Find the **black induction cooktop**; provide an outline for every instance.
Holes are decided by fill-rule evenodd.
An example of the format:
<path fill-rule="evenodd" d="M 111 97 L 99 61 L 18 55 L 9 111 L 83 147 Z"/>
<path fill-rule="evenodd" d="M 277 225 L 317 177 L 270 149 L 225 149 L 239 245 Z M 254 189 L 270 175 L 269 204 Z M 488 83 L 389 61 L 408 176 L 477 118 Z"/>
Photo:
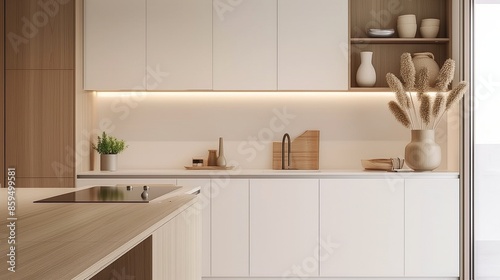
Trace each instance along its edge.
<path fill-rule="evenodd" d="M 96 186 L 72 192 L 34 201 L 36 203 L 147 203 L 166 194 L 181 188 L 182 187 L 168 184 L 162 184 L 142 185 L 135 184 L 131 185 L 101 186 Z"/>

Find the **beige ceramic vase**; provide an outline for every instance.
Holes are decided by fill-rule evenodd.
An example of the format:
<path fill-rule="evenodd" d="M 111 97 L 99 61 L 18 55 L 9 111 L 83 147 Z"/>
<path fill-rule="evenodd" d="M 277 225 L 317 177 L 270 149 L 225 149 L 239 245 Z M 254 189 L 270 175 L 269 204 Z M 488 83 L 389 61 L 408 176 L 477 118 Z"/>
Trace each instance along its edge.
<path fill-rule="evenodd" d="M 428 69 L 429 84 L 433 87 L 435 85 L 436 79 L 439 73 L 440 68 L 436 61 L 434 60 L 434 56 L 432 53 L 428 52 L 423 52 L 421 53 L 413 53 L 413 61 L 415 68 L 417 74 L 421 68 L 426 68 Z"/>
<path fill-rule="evenodd" d="M 117 167 L 117 154 L 101 154 L 100 157 L 100 170 L 103 171 L 116 171 Z"/>
<path fill-rule="evenodd" d="M 405 151 L 405 163 L 412 169 L 416 171 L 431 171 L 435 169 L 440 166 L 441 160 L 441 149 L 439 145 L 435 142 L 435 130 L 411 130 L 411 142 L 406 146 Z"/>

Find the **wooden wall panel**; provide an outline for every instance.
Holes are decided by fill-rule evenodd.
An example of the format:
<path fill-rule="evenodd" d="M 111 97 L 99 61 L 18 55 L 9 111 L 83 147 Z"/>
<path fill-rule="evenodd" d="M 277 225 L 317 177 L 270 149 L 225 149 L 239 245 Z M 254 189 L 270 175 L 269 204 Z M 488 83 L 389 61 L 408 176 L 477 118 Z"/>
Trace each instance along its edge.
<path fill-rule="evenodd" d="M 4 127 L 4 116 L 5 112 L 4 97 L 4 71 L 5 67 L 4 52 L 4 0 L 0 0 L 0 184 L 2 188 L 7 180 L 4 180 L 5 168 L 4 163 L 5 165 L 4 140 L 5 134 Z"/>
<path fill-rule="evenodd" d="M 6 101 L 8 105 L 6 109 L 6 165 L 16 167 L 17 177 L 52 178 L 74 177 L 74 70 L 6 70 Z"/>
<path fill-rule="evenodd" d="M 49 178 L 24 178 L 16 177 L 16 187 L 19 188 L 70 188 L 74 187 L 75 183 L 75 178 L 71 177 Z"/>
<path fill-rule="evenodd" d="M 6 38 L 5 50 L 6 58 L 6 69 L 74 69 L 74 56 L 75 44 L 74 35 L 75 23 L 74 19 L 75 15 L 75 0 L 53 1 L 25 0 L 6 0 L 5 6 L 6 14 L 5 26 Z"/>

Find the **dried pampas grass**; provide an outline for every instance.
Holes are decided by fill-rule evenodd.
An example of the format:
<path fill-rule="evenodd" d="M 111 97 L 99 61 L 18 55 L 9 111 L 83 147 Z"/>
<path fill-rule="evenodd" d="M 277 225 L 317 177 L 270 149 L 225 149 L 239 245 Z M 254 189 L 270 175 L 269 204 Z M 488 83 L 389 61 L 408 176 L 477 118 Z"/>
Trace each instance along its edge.
<path fill-rule="evenodd" d="M 406 91 L 411 91 L 414 89 L 415 83 L 415 78 L 416 72 L 414 64 L 411 55 L 408 53 L 403 53 L 401 57 L 400 66 L 400 72 L 405 85 L 404 84 Z"/>
<path fill-rule="evenodd" d="M 401 57 L 401 71 L 402 81 L 397 78 L 394 74 L 390 73 L 386 75 L 387 82 L 389 86 L 396 94 L 396 101 L 389 102 L 389 108 L 396 120 L 408 128 L 415 129 L 434 129 L 439 123 L 445 113 L 457 102 L 463 97 L 467 90 L 467 83 L 463 81 L 450 91 L 446 91 L 454 77 L 455 63 L 452 59 L 447 59 L 439 73 L 436 84 L 437 93 L 434 97 L 429 93 L 430 89 L 428 71 L 425 67 L 416 74 L 413 62 L 409 53 L 404 53 Z M 414 100 L 416 95 L 416 102 Z"/>
<path fill-rule="evenodd" d="M 416 75 L 415 88 L 417 92 L 420 96 L 417 95 L 418 98 L 419 96 L 419 101 L 421 96 L 421 95 L 428 90 L 429 86 L 429 78 L 428 69 L 426 68 L 421 68 Z"/>
<path fill-rule="evenodd" d="M 430 96 L 427 94 L 423 94 L 421 98 L 420 111 L 420 113 L 421 119 L 423 123 L 422 127 L 424 128 L 429 125 L 430 122 L 431 110 Z"/>
<path fill-rule="evenodd" d="M 455 70 L 455 62 L 451 59 L 447 59 L 440 70 L 437 78 L 435 86 L 438 91 L 442 92 L 447 90 L 453 78 Z"/>
<path fill-rule="evenodd" d="M 446 101 L 446 110 L 447 110 L 454 104 L 460 100 L 464 96 L 466 89 L 467 91 L 467 86 L 466 82 L 463 81 L 459 83 L 456 88 L 452 89 L 449 94 Z"/>
<path fill-rule="evenodd" d="M 404 111 L 399 105 L 399 104 L 394 101 L 390 101 L 388 105 L 390 110 L 396 119 L 398 121 L 405 126 L 405 127 L 410 128 L 410 121 L 407 115 Z"/>

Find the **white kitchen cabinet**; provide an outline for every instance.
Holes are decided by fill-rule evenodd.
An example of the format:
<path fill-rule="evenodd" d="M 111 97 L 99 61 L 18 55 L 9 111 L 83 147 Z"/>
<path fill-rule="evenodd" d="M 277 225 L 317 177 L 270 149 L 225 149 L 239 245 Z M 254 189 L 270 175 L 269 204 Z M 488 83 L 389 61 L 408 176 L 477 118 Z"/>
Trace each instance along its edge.
<path fill-rule="evenodd" d="M 211 252 L 210 243 L 211 237 L 210 233 L 211 221 L 211 208 L 210 197 L 211 183 L 210 179 L 177 179 L 176 183 L 178 186 L 197 187 L 201 187 L 200 193 L 198 196 L 198 201 L 197 205 L 193 206 L 195 210 L 201 210 L 201 273 L 202 277 L 210 276 L 210 250 Z"/>
<path fill-rule="evenodd" d="M 245 1 L 214 1 L 213 14 L 213 90 L 277 90 L 277 0 L 247 0 Z"/>
<path fill-rule="evenodd" d="M 321 269 L 320 276 L 364 277 L 381 277 L 404 276 L 404 179 L 321 179 L 320 184 L 320 252 L 319 256 Z"/>
<path fill-rule="evenodd" d="M 459 277 L 459 179 L 406 179 L 405 184 L 405 268 L 407 277 Z"/>
<path fill-rule="evenodd" d="M 152 70 L 159 71 L 162 75 L 152 75 L 148 76 L 147 90 L 212 90 L 212 1 L 206 0 L 147 0 L 147 67 Z"/>
<path fill-rule="evenodd" d="M 248 276 L 249 270 L 249 211 L 249 181 L 245 179 L 216 178 L 211 180 L 211 203 L 212 207 L 211 228 L 211 275 L 217 277 L 228 277 Z"/>
<path fill-rule="evenodd" d="M 348 90 L 348 85 L 348 20 L 348 0 L 278 0 L 278 90 Z"/>
<path fill-rule="evenodd" d="M 84 10 L 84 90 L 120 90 L 145 89 L 146 65 L 146 48 L 145 44 L 146 34 L 146 0 L 85 0 Z"/>
<path fill-rule="evenodd" d="M 263 276 L 274 277 L 318 276 L 318 233 L 319 223 L 318 202 L 319 180 L 315 179 L 251 179 L 250 184 L 250 276 L 255 277 Z"/>

